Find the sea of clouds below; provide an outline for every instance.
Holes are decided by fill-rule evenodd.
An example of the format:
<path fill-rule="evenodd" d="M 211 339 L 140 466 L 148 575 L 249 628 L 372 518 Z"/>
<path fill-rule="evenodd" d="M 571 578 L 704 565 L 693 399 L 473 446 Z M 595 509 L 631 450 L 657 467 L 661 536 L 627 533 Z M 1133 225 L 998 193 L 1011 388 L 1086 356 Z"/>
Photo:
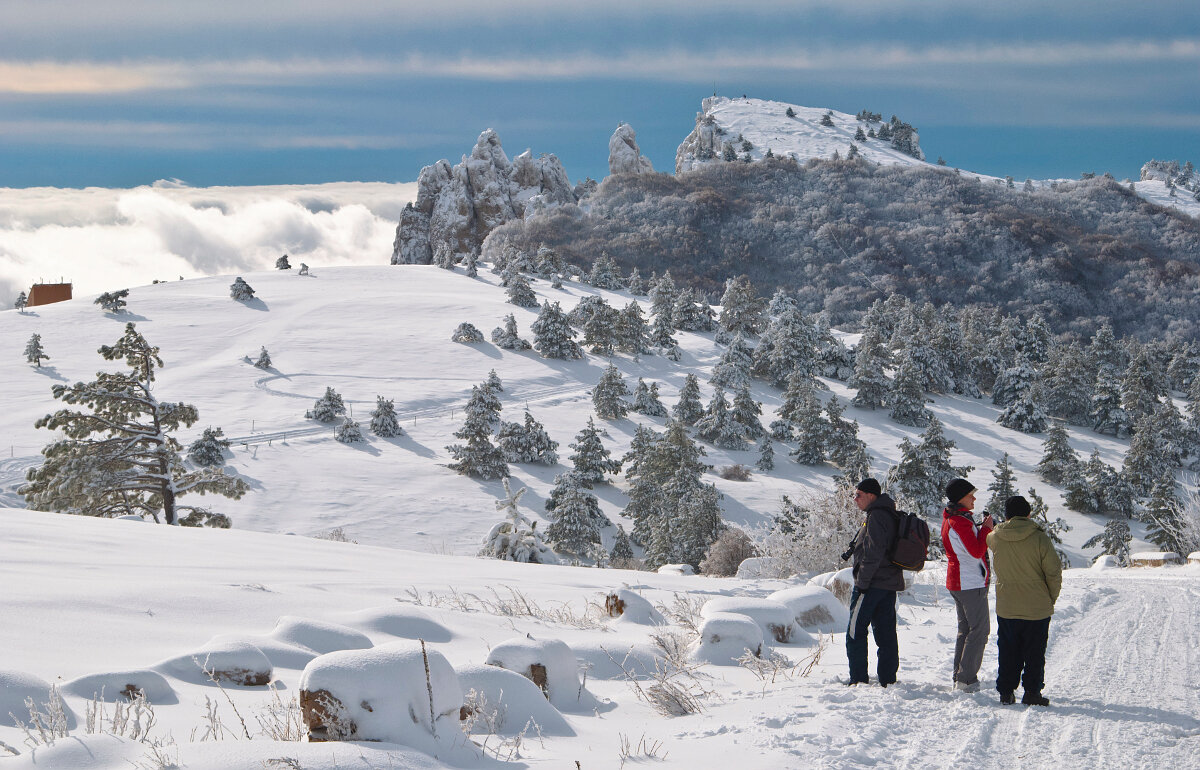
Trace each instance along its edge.
<path fill-rule="evenodd" d="M 396 226 L 405 204 L 416 197 L 416 183 L 337 183 L 305 185 L 191 188 L 179 182 L 162 181 L 132 189 L 87 188 L 83 189 L 33 188 L 0 190 L 0 308 L 10 308 L 18 295 L 36 282 L 72 281 L 76 298 L 163 280 L 270 269 L 281 254 L 289 254 L 293 265 L 320 266 L 387 263 L 391 255 Z"/>

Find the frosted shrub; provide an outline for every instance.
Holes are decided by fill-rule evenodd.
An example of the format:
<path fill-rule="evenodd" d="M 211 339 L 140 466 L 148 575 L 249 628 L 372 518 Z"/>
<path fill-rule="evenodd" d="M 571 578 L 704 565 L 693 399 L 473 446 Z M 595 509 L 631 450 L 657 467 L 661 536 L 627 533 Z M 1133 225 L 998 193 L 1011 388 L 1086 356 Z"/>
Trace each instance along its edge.
<path fill-rule="evenodd" d="M 756 543 L 760 555 L 771 557 L 778 570 L 777 578 L 799 573 L 819 573 L 838 569 L 843 563 L 840 556 L 859 528 L 861 515 L 848 496 L 843 494 L 809 492 L 802 495 L 794 502 L 785 495 L 782 501 L 782 510 L 773 528 L 764 535 L 760 533 Z"/>
<path fill-rule="evenodd" d="M 483 342 L 484 338 L 481 332 L 475 326 L 468 322 L 462 322 L 451 335 L 451 340 L 455 342 L 469 344 Z"/>

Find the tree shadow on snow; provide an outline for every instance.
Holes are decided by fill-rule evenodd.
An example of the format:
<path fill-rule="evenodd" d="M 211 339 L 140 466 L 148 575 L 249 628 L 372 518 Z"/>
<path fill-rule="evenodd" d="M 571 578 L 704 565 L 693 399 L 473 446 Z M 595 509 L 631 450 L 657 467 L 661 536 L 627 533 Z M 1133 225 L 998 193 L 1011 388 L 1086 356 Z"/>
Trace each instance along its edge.
<path fill-rule="evenodd" d="M 1169 725 L 1177 727 L 1181 730 L 1193 732 L 1200 728 L 1200 720 L 1189 714 L 1173 712 L 1151 707 L 1144 707 L 1082 699 L 1069 699 L 1060 697 L 1053 700 L 1053 713 L 1060 715 L 1077 715 L 1120 722 L 1138 722 L 1165 726 Z"/>
<path fill-rule="evenodd" d="M 377 457 L 382 454 L 380 450 L 372 445 L 370 441 L 365 439 L 352 442 L 336 442 L 349 448 Z"/>
<path fill-rule="evenodd" d="M 424 458 L 431 459 L 437 456 L 436 452 L 412 438 L 406 431 L 399 436 L 387 438 L 383 440 L 396 446 L 413 452 L 419 456 Z"/>
<path fill-rule="evenodd" d="M 244 306 L 252 309 L 265 312 L 270 310 L 264 301 L 256 297 L 245 300 L 234 300 Z"/>
<path fill-rule="evenodd" d="M 63 382 L 67 382 L 68 378 L 59 373 L 55 367 L 51 365 L 43 365 L 35 369 L 36 372 L 54 380 Z"/>
<path fill-rule="evenodd" d="M 141 322 L 148 321 L 148 318 L 128 311 L 122 311 L 118 313 L 105 311 L 103 315 L 107 318 L 124 322 Z"/>

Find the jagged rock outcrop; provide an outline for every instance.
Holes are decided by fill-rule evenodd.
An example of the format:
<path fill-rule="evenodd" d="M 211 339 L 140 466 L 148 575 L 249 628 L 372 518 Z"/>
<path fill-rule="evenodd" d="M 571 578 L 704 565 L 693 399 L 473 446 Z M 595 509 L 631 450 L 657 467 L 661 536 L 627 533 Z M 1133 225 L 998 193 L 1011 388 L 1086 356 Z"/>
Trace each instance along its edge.
<path fill-rule="evenodd" d="M 609 141 L 609 168 L 610 174 L 630 173 L 653 173 L 653 169 L 650 159 L 642 155 L 636 141 L 636 134 L 633 128 L 627 123 L 620 123 Z"/>
<path fill-rule="evenodd" d="M 477 254 L 484 239 L 496 227 L 544 207 L 576 201 L 564 167 L 555 155 L 544 155 L 534 158 L 528 150 L 510 161 L 504 152 L 496 131 L 489 129 L 482 132 L 470 155 L 454 166 L 444 159 L 422 169 L 418 179 L 417 200 L 404 208 L 397 231 L 391 264 L 453 264 L 469 254 Z"/>
<path fill-rule="evenodd" d="M 713 100 L 710 96 L 702 101 L 702 110 L 696 116 L 696 124 L 694 129 L 677 148 L 675 167 L 676 174 L 691 170 L 698 165 L 718 157 L 721 143 L 720 130 L 710 109 Z"/>

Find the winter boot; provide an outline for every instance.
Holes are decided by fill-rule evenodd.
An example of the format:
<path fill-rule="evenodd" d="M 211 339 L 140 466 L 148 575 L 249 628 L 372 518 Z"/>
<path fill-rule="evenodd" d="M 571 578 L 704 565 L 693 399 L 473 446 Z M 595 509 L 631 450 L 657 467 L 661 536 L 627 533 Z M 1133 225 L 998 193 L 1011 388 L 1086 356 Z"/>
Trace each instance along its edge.
<path fill-rule="evenodd" d="M 1022 704 L 1029 705 L 1043 706 L 1044 707 L 1050 705 L 1050 701 L 1039 693 L 1035 693 L 1025 692 L 1022 698 Z"/>
<path fill-rule="evenodd" d="M 966 683 L 961 681 L 956 681 L 954 687 L 955 690 L 961 691 L 967 693 L 972 693 L 976 692 L 980 689 L 980 685 L 978 681 L 970 683 Z"/>
<path fill-rule="evenodd" d="M 1011 705 L 1015 703 L 1015 693 L 1011 691 L 1000 692 L 1000 703 L 1003 705 Z"/>

